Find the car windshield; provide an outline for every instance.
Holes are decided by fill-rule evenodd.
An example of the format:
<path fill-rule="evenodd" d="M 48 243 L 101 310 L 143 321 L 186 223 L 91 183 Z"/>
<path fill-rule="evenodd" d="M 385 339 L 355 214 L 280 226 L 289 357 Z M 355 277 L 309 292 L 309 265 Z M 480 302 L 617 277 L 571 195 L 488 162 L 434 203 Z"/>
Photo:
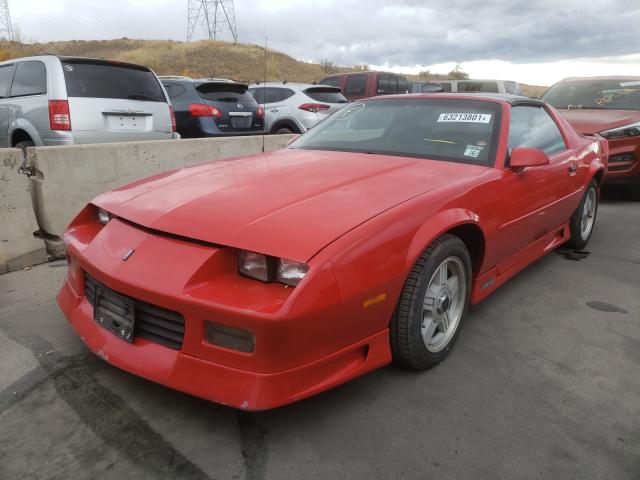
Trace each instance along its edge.
<path fill-rule="evenodd" d="M 443 160 L 493 166 L 499 131 L 501 106 L 497 102 L 461 99 L 423 99 L 374 99 L 350 104 L 309 131 L 291 144 L 291 148 L 369 153 Z"/>
<path fill-rule="evenodd" d="M 597 109 L 640 110 L 640 79 L 634 80 L 621 80 L 605 79 L 599 80 L 564 82 L 555 85 L 546 92 L 542 99 L 557 108 L 563 109 L 572 108 Z"/>

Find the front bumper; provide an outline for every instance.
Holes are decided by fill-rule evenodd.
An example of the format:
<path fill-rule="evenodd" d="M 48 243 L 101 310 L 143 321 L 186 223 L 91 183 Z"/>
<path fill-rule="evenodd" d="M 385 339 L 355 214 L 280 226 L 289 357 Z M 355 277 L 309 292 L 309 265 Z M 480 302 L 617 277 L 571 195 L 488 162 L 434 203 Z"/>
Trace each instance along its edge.
<path fill-rule="evenodd" d="M 335 328 L 338 311 L 329 271 L 317 273 L 313 289 L 297 300 L 290 297 L 299 289 L 285 289 L 282 285 L 266 284 L 225 272 L 226 268 L 235 269 L 229 249 L 217 249 L 145 232 L 115 218 L 87 244 L 81 227 L 66 237 L 69 260 L 69 273 L 57 300 L 65 316 L 89 349 L 114 366 L 177 390 L 240 409 L 263 410 L 293 402 L 327 389 L 386 364 L 390 361 L 387 329 L 346 346 Z M 181 350 L 175 350 L 136 336 L 130 344 L 97 324 L 93 317 L 93 307 L 84 294 L 84 271 L 110 289 L 129 297 L 180 313 L 185 319 L 185 332 Z M 209 344 L 204 339 L 204 325 L 207 320 L 252 331 L 256 336 L 256 347 L 254 353 L 245 353 Z M 123 263 L 121 253 L 124 247 L 137 250 L 131 258 Z M 174 258 L 180 261 L 162 261 Z"/>
<path fill-rule="evenodd" d="M 93 320 L 93 307 L 66 282 L 57 298 L 60 307 L 74 329 L 89 349 L 109 363 L 123 370 L 174 389 L 218 403 L 240 409 L 255 411 L 269 409 L 297 401 L 320 392 L 377 368 L 389 362 L 388 331 L 384 331 L 316 361 L 290 370 L 271 374 L 262 374 L 230 367 L 167 348 L 144 339 L 136 339 L 133 344 L 124 341 L 100 326 Z"/>

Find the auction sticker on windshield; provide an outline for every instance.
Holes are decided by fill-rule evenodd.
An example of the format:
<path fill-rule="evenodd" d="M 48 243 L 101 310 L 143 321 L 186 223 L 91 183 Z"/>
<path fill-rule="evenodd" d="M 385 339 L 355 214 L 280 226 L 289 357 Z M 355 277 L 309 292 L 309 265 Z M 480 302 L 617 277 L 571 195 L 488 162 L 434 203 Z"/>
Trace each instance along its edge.
<path fill-rule="evenodd" d="M 483 123 L 487 124 L 490 123 L 492 115 L 490 114 L 468 113 L 443 113 L 439 115 L 437 122 L 458 122 L 479 123 Z"/>

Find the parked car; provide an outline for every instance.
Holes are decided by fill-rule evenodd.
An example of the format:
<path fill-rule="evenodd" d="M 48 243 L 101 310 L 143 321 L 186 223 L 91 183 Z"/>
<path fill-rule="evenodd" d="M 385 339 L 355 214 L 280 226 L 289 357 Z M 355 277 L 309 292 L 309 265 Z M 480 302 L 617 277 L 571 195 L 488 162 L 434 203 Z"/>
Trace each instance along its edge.
<path fill-rule="evenodd" d="M 411 81 L 410 84 L 410 93 L 439 93 L 444 91 L 443 86 L 435 81 Z"/>
<path fill-rule="evenodd" d="M 629 199 L 640 201 L 640 77 L 620 76 L 618 77 L 598 77 L 568 78 L 554 85 L 544 94 L 543 99 L 556 107 L 563 116 L 579 131 L 588 135 L 598 133 L 608 139 L 610 148 L 609 167 L 606 183 L 625 191 Z"/>
<path fill-rule="evenodd" d="M 116 142 L 139 140 L 169 139 L 174 137 L 173 116 L 167 97 L 156 75 L 147 67 L 127 63 L 87 58 L 46 55 L 21 58 L 0 62 L 0 147 L 18 147 Z"/>
<path fill-rule="evenodd" d="M 162 76 L 161 80 L 172 102 L 176 118 L 177 130 L 183 138 L 215 137 L 262 134 L 264 126 L 264 110 L 247 91 L 248 85 L 231 81 L 227 79 L 193 79 L 188 77 Z"/>
<path fill-rule="evenodd" d="M 391 73 L 372 71 L 364 71 L 339 74 L 329 76 L 320 81 L 320 84 L 339 87 L 346 98 L 351 101 L 363 99 L 381 95 L 410 93 L 410 86 L 405 76 Z"/>
<path fill-rule="evenodd" d="M 438 80 L 433 82 L 441 85 L 443 92 L 471 93 L 475 92 L 508 94 L 519 95 L 523 94 L 520 86 L 516 81 L 497 80 L 467 79 L 465 80 Z"/>
<path fill-rule="evenodd" d="M 280 150 L 229 161 L 191 166 L 134 183 L 97 197 L 78 214 L 64 234 L 70 266 L 57 302 L 75 330 L 90 349 L 115 366 L 166 386 L 240 409 L 255 410 L 271 408 L 308 397 L 392 362 L 422 370 L 442 363 L 454 345 L 469 304 L 479 302 L 536 259 L 563 244 L 584 249 L 594 231 L 600 187 L 606 172 L 607 142 L 602 138 L 581 136 L 548 104 L 522 97 L 436 94 L 380 97 L 350 104 Z"/>
<path fill-rule="evenodd" d="M 254 97 L 259 104 L 263 105 L 265 112 L 265 127 L 267 132 L 279 134 L 304 133 L 319 122 L 344 106 L 348 101 L 341 93 L 339 88 L 322 85 L 291 83 L 285 82 L 278 83 L 273 82 L 258 84 L 252 84 L 249 89 L 249 93 Z"/>

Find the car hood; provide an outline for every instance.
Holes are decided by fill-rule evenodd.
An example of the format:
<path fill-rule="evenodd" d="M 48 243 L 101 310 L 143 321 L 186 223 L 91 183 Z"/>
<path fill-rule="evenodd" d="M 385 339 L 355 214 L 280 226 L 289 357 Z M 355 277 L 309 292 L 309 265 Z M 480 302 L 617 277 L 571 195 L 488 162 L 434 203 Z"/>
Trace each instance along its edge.
<path fill-rule="evenodd" d="M 560 109 L 559 112 L 575 129 L 584 134 L 588 135 L 619 127 L 640 121 L 640 111 L 632 110 L 583 109 Z"/>
<path fill-rule="evenodd" d="M 447 162 L 368 154 L 288 149 L 232 160 L 218 161 L 184 168 L 136 182 L 97 197 L 93 203 L 117 216 L 144 227 L 197 240 L 250 250 L 303 262 L 307 261 L 327 244 L 376 215 L 416 196 L 444 185 L 453 185 L 491 170 L 490 168 Z"/>

